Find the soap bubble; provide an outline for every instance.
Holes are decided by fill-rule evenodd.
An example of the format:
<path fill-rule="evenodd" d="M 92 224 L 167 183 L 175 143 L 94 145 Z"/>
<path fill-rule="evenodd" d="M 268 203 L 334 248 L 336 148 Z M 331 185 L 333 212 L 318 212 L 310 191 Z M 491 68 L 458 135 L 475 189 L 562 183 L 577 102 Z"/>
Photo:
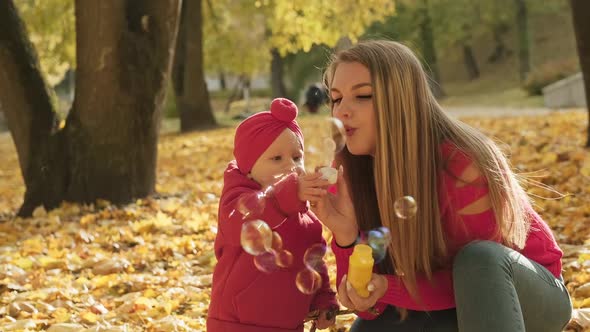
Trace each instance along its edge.
<path fill-rule="evenodd" d="M 246 252 L 256 256 L 268 251 L 272 246 L 272 237 L 273 239 L 272 231 L 268 225 L 263 220 L 252 220 L 254 221 L 245 222 L 242 226 L 240 239 L 241 245 Z"/>
<path fill-rule="evenodd" d="M 396 200 L 394 204 L 394 210 L 397 217 L 403 219 L 407 219 L 412 217 L 416 215 L 417 209 L 417 205 L 415 199 L 411 196 L 405 196 Z"/>
<path fill-rule="evenodd" d="M 307 294 L 313 294 L 318 291 L 321 287 L 322 283 L 321 275 L 317 272 L 307 268 L 305 268 L 299 271 L 296 277 L 296 286 L 302 293 Z"/>
<path fill-rule="evenodd" d="M 324 264 L 323 258 L 326 254 L 327 248 L 324 244 L 314 244 L 306 250 L 303 260 L 306 267 L 309 269 L 317 271 L 321 271 L 321 269 Z"/>
<path fill-rule="evenodd" d="M 272 242 L 271 246 L 273 250 L 278 251 L 280 251 L 281 250 L 283 246 L 283 242 L 281 237 L 277 232 L 273 231 L 272 234 Z"/>
<path fill-rule="evenodd" d="M 261 271 L 266 273 L 270 273 L 275 271 L 279 269 L 277 262 L 277 258 L 276 253 L 273 249 L 269 251 L 265 252 L 254 257 L 254 263 L 257 269 Z"/>
<path fill-rule="evenodd" d="M 277 252 L 276 253 L 276 263 L 279 267 L 286 268 L 290 267 L 292 265 L 293 261 L 293 257 L 292 253 L 287 250 L 282 250 Z"/>
<path fill-rule="evenodd" d="M 242 214 L 244 220 L 250 217 L 260 216 L 265 208 L 266 202 L 266 198 L 264 192 L 254 192 L 256 193 L 245 194 L 241 196 L 238 200 L 237 207 L 238 211 Z"/>
<path fill-rule="evenodd" d="M 376 229 L 369 231 L 367 235 L 367 243 L 372 249 L 373 258 L 375 263 L 379 263 L 386 257 L 388 248 L 391 241 L 391 237 L 390 233 L 388 229 L 384 227 L 381 227 Z"/>
<path fill-rule="evenodd" d="M 326 134 L 328 134 L 327 138 L 328 138 L 333 142 L 329 145 L 333 147 L 332 153 L 337 153 L 341 151 L 345 147 L 346 141 L 346 132 L 343 123 L 338 119 L 333 117 L 326 120 L 323 127 L 327 127 Z"/>
<path fill-rule="evenodd" d="M 344 127 L 341 121 L 336 118 L 327 118 L 321 122 L 320 129 L 320 137 L 318 150 L 321 166 L 330 166 L 336 155 L 339 152 L 344 148 L 346 140 L 346 135 Z"/>

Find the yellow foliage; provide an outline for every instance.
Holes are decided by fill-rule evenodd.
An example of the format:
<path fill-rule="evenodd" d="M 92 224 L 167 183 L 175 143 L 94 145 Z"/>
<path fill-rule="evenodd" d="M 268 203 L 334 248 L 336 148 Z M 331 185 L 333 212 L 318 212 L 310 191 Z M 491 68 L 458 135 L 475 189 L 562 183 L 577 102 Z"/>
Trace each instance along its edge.
<path fill-rule="evenodd" d="M 75 67 L 75 30 L 74 1 L 70 0 L 16 0 L 15 3 L 27 28 L 31 42 L 33 43 L 40 62 L 42 72 L 46 73 L 45 77 L 50 84 L 54 85 L 60 82 L 67 70 Z"/>
<path fill-rule="evenodd" d="M 268 69 L 270 62 L 270 49 L 277 49 L 282 56 L 300 51 L 308 52 L 313 45 L 326 45 L 333 48 L 341 37 L 347 37 L 354 41 L 374 22 L 383 20 L 394 13 L 394 0 L 366 0 L 362 2 L 362 10 L 359 10 L 359 2 L 355 0 L 308 0 L 294 1 L 286 0 L 264 1 L 240 1 L 218 0 L 204 7 L 205 16 L 204 33 L 205 38 L 204 46 L 207 71 L 216 72 L 221 70 L 237 74 L 253 74 L 262 72 Z"/>
<path fill-rule="evenodd" d="M 145 198 L 125 206 L 114 206 L 105 201 L 92 205 L 65 204 L 52 211 L 38 210 L 33 218 L 21 219 L 13 216 L 22 202 L 24 188 L 14 147 L 8 135 L 0 135 L 0 228 L 0 313 L 14 301 L 30 301 L 38 313 L 24 313 L 15 318 L 0 314 L 0 325 L 13 324 L 15 319 L 22 324 L 50 325 L 80 323 L 92 328 L 107 323 L 116 328 L 132 331 L 204 330 L 211 285 L 211 275 L 216 261 L 212 247 L 216 232 L 217 206 L 221 192 L 223 172 L 232 155 L 233 128 L 225 128 L 202 133 L 163 136 L 159 143 L 157 174 L 158 198 Z M 585 139 L 586 113 L 574 112 L 537 117 L 497 119 L 470 119 L 466 121 L 502 141 L 513 165 L 529 179 L 528 191 L 536 196 L 536 208 L 552 228 L 564 251 L 564 277 L 576 308 L 590 308 L 590 301 L 575 291 L 590 281 L 590 177 L 583 174 L 588 164 L 590 153 L 582 148 Z M 317 151 L 321 143 L 319 132 L 321 116 L 309 116 L 300 120 L 306 139 L 306 164 L 309 170 L 320 164 L 322 157 Z M 338 317 L 337 328 L 347 328 L 353 322 L 354 315 Z M 335 282 L 334 256 L 330 252 L 328 256 L 331 284 Z M 560 194 L 533 184 L 533 180 L 552 188 Z"/>

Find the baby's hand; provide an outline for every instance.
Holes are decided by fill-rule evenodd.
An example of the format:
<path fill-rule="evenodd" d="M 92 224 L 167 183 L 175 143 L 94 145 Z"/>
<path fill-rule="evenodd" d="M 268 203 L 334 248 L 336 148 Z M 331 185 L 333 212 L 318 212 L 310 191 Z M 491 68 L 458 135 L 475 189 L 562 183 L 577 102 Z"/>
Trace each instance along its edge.
<path fill-rule="evenodd" d="M 320 329 L 324 329 L 329 327 L 335 324 L 335 315 L 331 314 L 330 313 L 329 317 L 326 315 L 334 310 L 323 309 L 325 310 L 320 310 L 318 318 L 315 322 L 315 324 L 316 328 Z"/>
<path fill-rule="evenodd" d="M 329 186 L 329 182 L 323 178 L 321 173 L 316 172 L 309 174 L 303 174 L 299 176 L 298 181 L 298 198 L 302 201 L 309 201 L 313 204 L 322 198 L 327 192 L 327 187 Z"/>

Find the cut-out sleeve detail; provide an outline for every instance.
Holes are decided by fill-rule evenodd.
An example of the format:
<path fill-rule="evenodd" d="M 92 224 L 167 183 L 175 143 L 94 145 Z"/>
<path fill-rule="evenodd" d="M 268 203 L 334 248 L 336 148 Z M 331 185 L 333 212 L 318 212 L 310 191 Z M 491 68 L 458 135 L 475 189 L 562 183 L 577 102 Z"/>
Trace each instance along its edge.
<path fill-rule="evenodd" d="M 488 194 L 486 194 L 480 198 L 475 200 L 471 203 L 460 210 L 459 209 L 458 214 L 463 215 L 471 215 L 480 214 L 491 209 L 491 202 Z"/>

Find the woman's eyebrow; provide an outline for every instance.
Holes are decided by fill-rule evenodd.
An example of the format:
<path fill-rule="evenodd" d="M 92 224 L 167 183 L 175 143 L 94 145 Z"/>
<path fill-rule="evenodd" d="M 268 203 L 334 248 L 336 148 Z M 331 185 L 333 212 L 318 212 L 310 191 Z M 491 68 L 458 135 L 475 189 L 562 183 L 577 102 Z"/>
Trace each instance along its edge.
<path fill-rule="evenodd" d="M 367 86 L 371 87 L 372 86 L 371 83 L 363 82 L 365 83 L 361 83 L 355 84 L 356 85 L 352 86 L 352 90 L 354 90 L 362 87 Z"/>
<path fill-rule="evenodd" d="M 363 83 L 359 83 L 352 86 L 351 90 L 355 90 L 360 88 L 363 87 L 367 86 L 372 87 L 371 83 L 365 82 L 361 82 Z M 335 92 L 339 93 L 340 91 L 336 88 L 331 88 L 330 90 L 331 92 Z"/>

